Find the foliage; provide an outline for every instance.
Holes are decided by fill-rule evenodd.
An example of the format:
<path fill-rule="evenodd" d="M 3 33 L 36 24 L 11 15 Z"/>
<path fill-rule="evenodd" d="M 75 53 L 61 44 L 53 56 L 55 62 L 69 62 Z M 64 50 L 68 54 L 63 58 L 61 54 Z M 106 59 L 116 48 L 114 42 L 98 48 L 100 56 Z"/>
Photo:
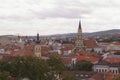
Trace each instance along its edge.
<path fill-rule="evenodd" d="M 12 60 L 11 65 L 12 67 L 11 68 L 12 72 L 11 70 L 12 76 L 13 76 L 19 79 L 20 78 L 29 78 L 31 80 L 45 80 L 46 77 L 45 73 L 46 75 L 49 70 L 48 69 L 47 63 L 46 65 L 45 61 L 42 60 L 37 58 L 31 57 L 20 57 L 16 58 L 13 62 Z"/>
<path fill-rule="evenodd" d="M 120 80 L 120 76 L 118 76 L 113 79 L 115 80 Z"/>
<path fill-rule="evenodd" d="M 60 58 L 55 56 L 50 56 L 50 60 L 49 58 L 47 62 L 48 63 L 50 70 L 55 71 L 62 71 L 66 69 L 65 65 L 64 64 Z"/>
<path fill-rule="evenodd" d="M 0 62 L 0 71 L 10 71 L 10 66 L 11 68 L 10 63 L 6 62 Z"/>
<path fill-rule="evenodd" d="M 115 52 L 117 53 L 113 53 L 116 55 L 120 55 L 120 52 Z"/>
<path fill-rule="evenodd" d="M 0 72 L 0 80 L 9 80 L 9 73 L 4 71 L 2 72 Z"/>
<path fill-rule="evenodd" d="M 16 80 L 20 80 L 24 78 L 27 78 L 31 80 L 55 80 L 55 74 L 57 74 L 57 75 L 62 71 L 66 69 L 66 68 L 62 61 L 59 57 L 54 56 L 50 56 L 50 57 L 47 61 L 34 57 L 18 57 L 11 61 L 7 62 L 1 62 L 0 65 L 0 71 L 8 71 L 12 77 L 13 76 L 15 79 Z M 1 77 L 4 77 L 4 75 L 1 75 Z"/>
<path fill-rule="evenodd" d="M 63 80 L 76 80 L 74 76 L 70 75 L 68 75 L 64 77 Z"/>
<path fill-rule="evenodd" d="M 50 71 L 48 77 L 49 80 L 56 80 L 56 79 L 55 75 L 59 75 L 60 76 L 61 75 L 61 71 L 67 70 L 66 69 L 66 68 L 62 61 L 58 56 L 52 55 L 51 55 L 47 61 L 47 63 L 49 67 Z"/>
<path fill-rule="evenodd" d="M 76 64 L 76 68 L 75 66 L 76 70 L 85 71 L 92 71 L 92 68 L 93 64 L 92 63 L 88 61 L 82 60 L 83 61 L 78 61 Z"/>

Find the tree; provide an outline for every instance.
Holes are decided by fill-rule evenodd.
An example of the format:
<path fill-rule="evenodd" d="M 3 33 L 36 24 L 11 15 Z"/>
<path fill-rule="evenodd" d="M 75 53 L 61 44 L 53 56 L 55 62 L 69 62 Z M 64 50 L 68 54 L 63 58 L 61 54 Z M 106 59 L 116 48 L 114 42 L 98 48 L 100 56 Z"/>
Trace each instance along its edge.
<path fill-rule="evenodd" d="M 83 61 L 78 61 L 76 64 L 76 68 L 75 66 L 76 70 L 85 71 L 92 71 L 92 68 L 93 64 L 92 63 L 88 61 L 82 60 Z"/>
<path fill-rule="evenodd" d="M 120 52 L 115 52 L 117 53 L 113 53 L 116 55 L 120 55 Z"/>
<path fill-rule="evenodd" d="M 9 80 L 9 73 L 4 71 L 2 72 L 0 72 L 0 80 Z"/>
<path fill-rule="evenodd" d="M 120 76 L 118 76 L 113 79 L 115 80 L 120 80 Z"/>
<path fill-rule="evenodd" d="M 60 78 L 60 76 L 62 71 L 66 70 L 66 68 L 64 64 L 60 58 L 54 55 L 55 56 L 51 55 L 47 61 L 48 65 L 50 70 L 48 78 L 50 80 L 56 80 L 56 79 L 55 75 L 59 75 Z"/>
<path fill-rule="evenodd" d="M 63 80 L 76 80 L 74 76 L 70 75 L 68 75 L 64 77 Z"/>
<path fill-rule="evenodd" d="M 59 58 L 59 57 L 53 56 L 48 57 L 51 59 L 48 59 L 47 63 L 48 63 L 50 70 L 55 71 L 62 71 L 66 69 L 66 68 L 62 60 L 62 59 Z"/>
<path fill-rule="evenodd" d="M 8 71 L 9 72 L 10 71 L 10 67 L 11 67 L 9 63 L 10 62 L 0 62 L 0 71 Z"/>
<path fill-rule="evenodd" d="M 27 78 L 31 80 L 46 80 L 47 73 L 49 72 L 48 66 L 45 61 L 38 58 L 32 57 L 18 57 L 13 61 L 11 63 L 11 67 L 12 71 L 11 72 L 12 76 L 14 76 L 17 80 L 18 78 L 18 80 L 23 78 Z"/>

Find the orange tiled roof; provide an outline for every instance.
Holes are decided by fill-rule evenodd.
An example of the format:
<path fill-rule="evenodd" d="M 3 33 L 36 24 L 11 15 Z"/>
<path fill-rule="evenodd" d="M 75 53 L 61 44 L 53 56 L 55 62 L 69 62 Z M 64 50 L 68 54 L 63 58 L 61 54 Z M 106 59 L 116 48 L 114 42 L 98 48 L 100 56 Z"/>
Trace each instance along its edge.
<path fill-rule="evenodd" d="M 89 48 L 92 48 L 99 47 L 94 39 L 87 39 L 85 40 L 84 41 L 84 45 Z"/>
<path fill-rule="evenodd" d="M 90 57 L 85 55 L 81 55 L 74 54 L 70 55 L 65 58 L 64 57 L 64 62 L 70 64 L 72 63 L 72 58 L 76 58 L 76 61 L 79 61 L 84 60 L 89 61 L 93 63 L 99 60 L 99 58 L 90 56 Z"/>
<path fill-rule="evenodd" d="M 11 51 L 10 57 L 11 56 L 34 56 L 34 46 L 30 45 L 28 45 L 23 48 L 25 49 L 21 49 L 17 51 Z"/>
<path fill-rule="evenodd" d="M 103 75 L 105 76 L 105 80 L 113 80 L 114 76 L 115 75 L 111 72 L 107 72 Z"/>
<path fill-rule="evenodd" d="M 120 45 L 120 42 L 114 42 L 111 44 L 116 45 Z"/>
<path fill-rule="evenodd" d="M 75 59 L 76 57 L 77 61 L 85 60 L 88 61 L 93 62 L 93 63 L 99 60 L 99 58 L 86 56 L 76 56 Z"/>
<path fill-rule="evenodd" d="M 106 61 L 112 63 L 119 63 L 120 62 L 120 58 L 105 58 L 107 59 L 103 59 Z"/>
<path fill-rule="evenodd" d="M 40 43 L 42 45 L 44 45 L 48 42 L 46 40 L 42 40 Z"/>
<path fill-rule="evenodd" d="M 52 46 L 48 45 L 49 46 L 41 46 L 41 50 L 44 51 L 48 51 L 52 50 Z"/>

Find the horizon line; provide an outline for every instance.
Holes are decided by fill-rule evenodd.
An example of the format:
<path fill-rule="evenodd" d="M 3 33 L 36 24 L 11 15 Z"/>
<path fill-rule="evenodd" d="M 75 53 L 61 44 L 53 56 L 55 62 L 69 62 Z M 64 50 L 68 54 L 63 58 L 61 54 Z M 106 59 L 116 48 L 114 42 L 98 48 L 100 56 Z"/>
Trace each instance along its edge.
<path fill-rule="evenodd" d="M 40 32 L 37 32 L 36 31 L 36 35 L 22 35 L 19 33 L 16 34 L 18 35 L 12 34 L 2 34 L 4 35 L 0 34 L 0 36 L 36 36 L 37 34 L 38 33 Z M 69 32 L 67 33 L 62 33 L 50 34 L 40 34 L 42 35 L 38 34 L 41 36 L 45 36 L 58 35 L 67 34 L 74 33 L 78 33 L 76 32 Z M 116 30 L 120 30 L 120 29 L 109 29 L 107 30 L 96 31 L 90 32 L 84 32 L 83 30 L 83 33 L 92 33 L 105 31 Z"/>

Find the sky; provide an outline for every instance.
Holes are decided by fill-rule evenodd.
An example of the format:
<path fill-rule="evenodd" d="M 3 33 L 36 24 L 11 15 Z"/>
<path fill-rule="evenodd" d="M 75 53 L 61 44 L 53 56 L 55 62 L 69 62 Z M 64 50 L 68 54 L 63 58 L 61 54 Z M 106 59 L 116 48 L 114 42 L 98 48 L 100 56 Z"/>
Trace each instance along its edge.
<path fill-rule="evenodd" d="M 15 35 L 35 35 L 38 33 L 41 35 L 61 34 L 66 33 L 70 33 L 77 32 L 79 21 L 80 20 L 81 20 L 81 24 L 82 26 L 83 32 L 93 32 L 106 30 L 115 29 L 120 29 L 120 0 L 0 0 L 0 35 L 6 35 L 10 34 Z"/>

